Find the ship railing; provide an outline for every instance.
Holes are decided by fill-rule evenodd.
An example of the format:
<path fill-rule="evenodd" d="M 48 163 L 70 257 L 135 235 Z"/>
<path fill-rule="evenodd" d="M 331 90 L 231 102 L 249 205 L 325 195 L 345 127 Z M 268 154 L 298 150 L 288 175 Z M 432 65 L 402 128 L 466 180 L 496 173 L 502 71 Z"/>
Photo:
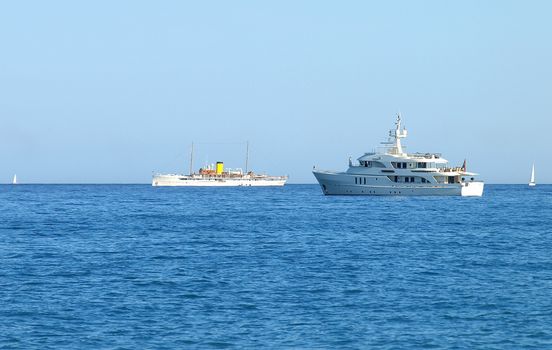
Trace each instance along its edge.
<path fill-rule="evenodd" d="M 418 153 L 418 152 L 416 153 L 406 154 L 410 157 L 415 157 L 429 159 L 437 159 L 441 158 L 442 154 L 440 153 Z"/>
<path fill-rule="evenodd" d="M 465 169 L 461 167 L 448 167 L 444 168 L 437 168 L 437 171 L 440 172 L 461 172 L 465 171 Z"/>

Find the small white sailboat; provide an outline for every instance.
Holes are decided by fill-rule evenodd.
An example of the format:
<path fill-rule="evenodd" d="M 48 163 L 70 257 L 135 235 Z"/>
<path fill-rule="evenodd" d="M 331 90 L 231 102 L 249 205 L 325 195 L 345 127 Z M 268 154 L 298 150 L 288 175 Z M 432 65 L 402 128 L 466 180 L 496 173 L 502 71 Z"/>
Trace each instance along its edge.
<path fill-rule="evenodd" d="M 535 186 L 536 186 L 535 179 L 535 168 L 533 163 L 532 169 L 530 181 L 528 185 L 532 187 Z"/>
<path fill-rule="evenodd" d="M 15 174 L 12 181 L 12 184 L 15 185 L 17 184 L 17 178 L 16 174 Z"/>

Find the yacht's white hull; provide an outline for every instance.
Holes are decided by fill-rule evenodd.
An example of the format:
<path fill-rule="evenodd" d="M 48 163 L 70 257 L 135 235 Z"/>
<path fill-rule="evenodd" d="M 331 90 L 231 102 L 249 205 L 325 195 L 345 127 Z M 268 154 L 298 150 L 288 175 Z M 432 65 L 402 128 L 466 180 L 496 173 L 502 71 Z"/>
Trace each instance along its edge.
<path fill-rule="evenodd" d="M 391 182 L 387 176 L 380 176 L 376 175 L 370 176 L 363 175 L 367 180 L 366 184 L 355 184 L 355 175 L 346 173 L 338 173 L 322 171 L 312 171 L 320 185 L 325 195 L 345 195 L 390 196 L 482 196 L 485 183 L 478 181 L 464 183 L 444 184 L 423 183 L 409 184 Z"/>
<path fill-rule="evenodd" d="M 165 186 L 174 187 L 178 186 L 191 187 L 237 187 L 239 186 L 250 187 L 284 186 L 287 180 L 286 178 L 275 177 L 257 178 L 191 178 L 186 176 L 176 175 L 157 175 L 153 177 L 152 186 Z"/>

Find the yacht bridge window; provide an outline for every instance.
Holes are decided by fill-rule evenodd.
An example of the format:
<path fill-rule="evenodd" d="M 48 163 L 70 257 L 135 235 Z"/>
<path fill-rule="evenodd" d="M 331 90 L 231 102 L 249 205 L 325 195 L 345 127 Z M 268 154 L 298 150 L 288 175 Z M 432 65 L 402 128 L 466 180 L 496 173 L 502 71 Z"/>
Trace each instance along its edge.
<path fill-rule="evenodd" d="M 403 164 L 405 164 L 407 163 L 399 162 L 391 162 L 392 166 L 395 168 L 401 169 L 403 168 Z M 405 166 L 406 169 L 406 165 Z"/>
<path fill-rule="evenodd" d="M 417 168 L 427 168 L 428 163 L 424 162 L 417 162 Z"/>
<path fill-rule="evenodd" d="M 382 168 L 386 168 L 386 166 L 382 163 L 378 161 L 370 161 L 372 167 Z"/>
<path fill-rule="evenodd" d="M 409 163 L 405 162 L 392 162 L 392 166 L 395 168 L 401 169 L 405 169 L 407 168 Z"/>

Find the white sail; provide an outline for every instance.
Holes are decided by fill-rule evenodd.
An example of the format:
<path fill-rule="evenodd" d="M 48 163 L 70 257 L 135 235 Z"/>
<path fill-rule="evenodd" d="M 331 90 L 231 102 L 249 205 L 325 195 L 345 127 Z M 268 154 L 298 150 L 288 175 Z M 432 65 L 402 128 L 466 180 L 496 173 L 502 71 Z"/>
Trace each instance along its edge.
<path fill-rule="evenodd" d="M 529 184 L 529 186 L 534 186 L 536 185 L 535 180 L 535 170 L 534 165 L 533 163 L 532 169 L 531 176 Z"/>
<path fill-rule="evenodd" d="M 13 178 L 12 183 L 13 185 L 17 184 L 17 178 L 16 173 Z"/>

